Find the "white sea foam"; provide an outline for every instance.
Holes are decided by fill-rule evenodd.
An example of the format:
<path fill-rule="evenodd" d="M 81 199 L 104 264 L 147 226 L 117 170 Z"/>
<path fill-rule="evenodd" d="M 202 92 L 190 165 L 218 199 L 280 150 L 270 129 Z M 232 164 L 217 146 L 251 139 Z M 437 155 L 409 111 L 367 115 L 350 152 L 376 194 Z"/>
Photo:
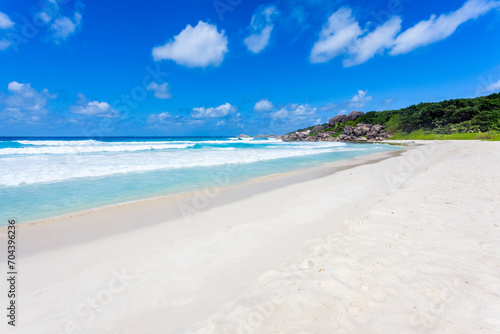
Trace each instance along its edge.
<path fill-rule="evenodd" d="M 0 168 L 3 172 L 0 176 L 0 186 L 14 186 L 67 180 L 75 178 L 98 177 L 119 174 L 160 170 L 172 168 L 179 168 L 211 166 L 240 163 L 249 163 L 274 159 L 295 157 L 325 153 L 341 150 L 344 148 L 325 147 L 321 148 L 306 145 L 299 148 L 289 148 L 268 150 L 264 149 L 235 149 L 229 148 L 223 150 L 217 149 L 183 150 L 128 152 L 124 152 L 117 154 L 71 154 L 49 155 L 38 154 L 27 156 L 10 156 L 0 159 Z M 22 166 L 22 168 L 16 168 L 12 166 Z M 75 153 L 71 149 L 69 153 Z"/>
<path fill-rule="evenodd" d="M 48 154 L 76 154 L 87 153 L 110 152 L 125 152 L 138 151 L 153 150 L 176 149 L 182 149 L 195 146 L 194 142 L 193 144 L 156 144 L 134 145 L 109 145 L 101 146 L 103 145 L 78 146 L 74 145 L 64 146 L 61 145 L 57 146 L 40 146 L 34 147 L 12 148 L 6 148 L 0 149 L 0 155 L 25 155 Z"/>
<path fill-rule="evenodd" d="M 73 141 L 55 140 L 19 140 L 15 142 L 25 145 L 46 146 L 75 146 L 88 145 L 97 144 L 104 143 L 96 140 L 77 140 Z"/>
<path fill-rule="evenodd" d="M 230 172 L 232 182 L 238 182 L 254 177 L 300 168 L 388 149 L 380 145 L 359 145 L 331 142 L 285 142 L 278 140 L 233 141 L 225 138 L 211 138 L 207 140 L 191 138 L 167 139 L 133 139 L 134 141 L 123 140 L 118 141 L 80 140 L 69 141 L 61 140 L 40 140 L 0 141 L 0 210 L 7 216 L 22 217 L 26 220 L 43 218 L 114 203 L 191 190 L 198 186 L 215 174 Z"/>
<path fill-rule="evenodd" d="M 0 149 L 0 186 L 13 186 L 69 180 L 75 178 L 97 177 L 120 174 L 161 170 L 175 168 L 199 167 L 241 163 L 250 163 L 275 159 L 295 157 L 355 149 L 343 143 L 331 142 L 284 142 L 280 140 L 266 140 L 234 141 L 226 139 L 200 140 L 183 139 L 166 141 L 134 141 L 106 142 L 94 140 L 77 140 L 73 141 L 55 140 L 20 140 L 16 142 L 26 147 L 9 147 Z"/>

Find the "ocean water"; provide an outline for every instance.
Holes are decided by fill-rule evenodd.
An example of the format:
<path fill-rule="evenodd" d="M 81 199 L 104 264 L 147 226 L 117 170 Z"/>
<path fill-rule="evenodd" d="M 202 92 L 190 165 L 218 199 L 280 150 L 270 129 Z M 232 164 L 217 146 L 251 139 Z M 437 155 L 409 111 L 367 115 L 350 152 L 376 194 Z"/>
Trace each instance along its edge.
<path fill-rule="evenodd" d="M 219 184 L 217 179 L 233 185 L 256 177 L 312 167 L 328 162 L 350 159 L 362 155 L 399 149 L 395 146 L 378 144 L 353 144 L 330 142 L 284 142 L 274 139 L 256 139 L 242 140 L 226 137 L 194 138 L 146 138 L 129 137 L 100 139 L 72 138 L 0 138 L 0 207 L 1 217 L 0 226 L 5 226 L 8 219 L 16 218 L 20 223 L 108 205 L 201 189 Z"/>

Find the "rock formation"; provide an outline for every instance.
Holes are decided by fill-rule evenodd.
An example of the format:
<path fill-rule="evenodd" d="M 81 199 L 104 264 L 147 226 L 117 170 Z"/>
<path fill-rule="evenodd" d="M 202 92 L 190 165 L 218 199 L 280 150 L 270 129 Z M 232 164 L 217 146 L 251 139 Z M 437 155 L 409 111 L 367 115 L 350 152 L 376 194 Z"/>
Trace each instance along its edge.
<path fill-rule="evenodd" d="M 331 127 L 335 125 L 337 123 L 345 121 L 345 120 L 347 117 L 346 115 L 342 114 L 343 115 L 338 115 L 334 117 L 329 120 L 329 126 Z"/>
<path fill-rule="evenodd" d="M 336 124 L 338 123 L 350 121 L 354 121 L 355 120 L 359 117 L 364 115 L 364 112 L 356 111 L 351 111 L 347 116 L 343 114 L 335 116 L 329 120 L 329 126 L 332 127 Z"/>
<path fill-rule="evenodd" d="M 375 125 L 362 123 L 358 123 L 355 127 L 348 125 L 345 126 L 343 132 L 340 134 L 336 133 L 330 129 L 325 129 L 317 130 L 316 127 L 312 130 L 307 130 L 299 132 L 295 132 L 287 135 L 280 136 L 279 138 L 285 141 L 334 141 L 357 142 L 372 142 L 381 141 L 387 139 L 389 136 L 382 125 Z"/>
<path fill-rule="evenodd" d="M 357 119 L 359 117 L 364 115 L 364 112 L 358 111 L 351 111 L 347 117 L 345 121 L 353 121 Z"/>

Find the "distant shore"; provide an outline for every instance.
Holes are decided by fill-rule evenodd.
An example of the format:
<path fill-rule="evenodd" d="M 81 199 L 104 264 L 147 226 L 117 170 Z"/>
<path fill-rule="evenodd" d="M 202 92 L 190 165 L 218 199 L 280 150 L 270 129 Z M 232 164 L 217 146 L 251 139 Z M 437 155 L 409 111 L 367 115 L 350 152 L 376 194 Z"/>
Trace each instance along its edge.
<path fill-rule="evenodd" d="M 211 193 L 209 203 L 193 210 L 196 194 L 137 202 L 20 226 L 19 261 L 22 265 L 19 324 L 11 333 L 64 333 L 69 328 L 84 333 L 260 333 L 296 331 L 310 333 L 391 331 L 419 333 L 437 330 L 445 333 L 499 331 L 500 325 L 495 313 L 499 306 L 498 247 L 499 240 L 500 184 L 497 171 L 500 160 L 499 143 L 468 141 L 404 142 L 413 146 L 406 150 L 362 157 L 306 171 L 275 175 Z M 5 258 L 0 258 L 0 265 L 5 266 Z"/>

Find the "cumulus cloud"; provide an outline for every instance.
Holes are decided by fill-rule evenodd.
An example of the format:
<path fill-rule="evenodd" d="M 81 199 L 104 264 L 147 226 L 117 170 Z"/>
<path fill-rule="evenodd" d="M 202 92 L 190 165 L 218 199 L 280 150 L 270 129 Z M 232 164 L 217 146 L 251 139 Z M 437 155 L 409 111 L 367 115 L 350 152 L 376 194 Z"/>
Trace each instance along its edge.
<path fill-rule="evenodd" d="M 192 68 L 195 67 L 219 66 L 222 62 L 225 55 L 228 51 L 227 45 L 228 41 L 224 31 L 219 32 L 216 25 L 209 24 L 201 21 L 194 27 L 189 25 L 171 40 L 164 45 L 153 48 L 152 53 L 154 60 L 158 61 L 167 59 L 172 60 L 178 64 Z"/>
<path fill-rule="evenodd" d="M 57 94 L 52 94 L 46 89 L 39 91 L 33 88 L 30 83 L 20 83 L 13 81 L 8 84 L 7 90 L 7 94 L 0 95 L 0 104 L 3 108 L 0 114 L 3 118 L 7 118 L 22 121 L 39 121 L 41 116 L 46 114 L 49 112 L 46 108 L 49 100 L 57 98 Z"/>
<path fill-rule="evenodd" d="M 9 29 L 13 27 L 14 25 L 14 23 L 5 13 L 1 12 L 0 13 L 0 29 Z"/>
<path fill-rule="evenodd" d="M 50 40 L 57 44 L 67 40 L 71 36 L 80 30 L 82 25 L 82 12 L 83 4 L 79 1 L 75 1 L 75 9 L 71 15 L 64 15 L 65 9 L 55 0 L 40 0 L 40 6 L 44 9 L 36 13 L 37 20 L 47 26 Z"/>
<path fill-rule="evenodd" d="M 396 39 L 394 48 L 390 52 L 391 55 L 397 55 L 407 53 L 419 47 L 425 46 L 445 39 L 452 35 L 460 25 L 470 20 L 475 19 L 495 8 L 500 7 L 500 1 L 482 0 L 468 0 L 461 8 L 448 14 L 442 14 L 438 17 L 434 14 L 427 20 L 422 21 L 400 34 Z"/>
<path fill-rule="evenodd" d="M 119 111 L 114 110 L 107 102 L 92 101 L 79 105 L 74 105 L 69 108 L 70 112 L 77 114 L 81 114 L 87 116 L 101 117 L 110 118 L 114 118 L 119 117 Z M 80 95 L 79 98 L 80 99 L 82 95 Z"/>
<path fill-rule="evenodd" d="M 256 103 L 254 107 L 254 111 L 259 112 L 265 112 L 270 111 L 272 110 L 274 106 L 272 102 L 266 99 L 261 99 Z"/>
<path fill-rule="evenodd" d="M 361 38 L 356 39 L 352 45 L 350 46 L 348 51 L 350 58 L 344 60 L 344 67 L 350 67 L 364 63 L 375 56 L 378 53 L 383 53 L 384 50 L 391 48 L 394 44 L 396 36 L 401 30 L 402 19 L 400 17 L 396 16 L 378 27 L 373 31 Z"/>
<path fill-rule="evenodd" d="M 79 27 L 81 26 L 82 16 L 79 12 L 75 12 L 73 18 L 71 18 L 64 16 L 58 18 L 54 20 L 50 27 L 53 39 L 57 42 L 63 41 L 76 32 Z"/>
<path fill-rule="evenodd" d="M 386 106 L 388 106 L 392 104 L 396 99 L 394 98 L 388 98 L 384 100 L 383 99 L 383 104 Z"/>
<path fill-rule="evenodd" d="M 315 115 L 317 108 L 307 105 L 291 104 L 290 106 L 284 107 L 273 113 L 271 113 L 271 118 L 299 118 L 297 119 L 303 118 L 307 116 Z"/>
<path fill-rule="evenodd" d="M 0 13 L 0 29 L 4 30 L 6 29 L 10 29 L 14 27 L 14 22 L 10 20 L 10 19 L 5 13 L 1 12 Z M 1 38 L 0 41 L 0 51 L 2 51 L 10 47 L 11 46 L 11 42 L 7 39 L 5 38 Z"/>
<path fill-rule="evenodd" d="M 343 55 L 349 58 L 344 59 L 343 66 L 348 67 L 358 65 L 363 63 L 374 57 L 378 53 L 383 53 L 385 49 L 391 48 L 394 44 L 396 36 L 401 29 L 402 18 L 396 16 L 379 26 L 374 30 L 370 32 L 361 29 L 359 24 L 352 14 L 352 10 L 348 8 L 341 8 L 330 16 L 327 23 L 322 29 L 319 39 L 314 45 L 311 51 L 310 60 L 313 63 L 325 63 L 338 56 Z"/>
<path fill-rule="evenodd" d="M 350 100 L 349 101 L 349 106 L 352 108 L 361 108 L 363 107 L 369 102 L 374 98 L 371 96 L 367 96 L 367 90 L 363 91 L 364 90 L 358 90 L 358 93 Z"/>
<path fill-rule="evenodd" d="M 329 112 L 336 110 L 338 108 L 338 104 L 334 103 L 328 103 L 319 108 L 320 111 Z"/>
<path fill-rule="evenodd" d="M 222 105 L 214 108 L 215 107 L 207 108 L 203 107 L 197 108 L 193 108 L 193 111 L 191 113 L 191 117 L 194 118 L 200 119 L 201 118 L 215 118 L 224 117 L 237 111 L 237 107 L 232 105 L 228 103 L 226 103 Z"/>
<path fill-rule="evenodd" d="M 486 92 L 500 92 L 500 80 L 488 86 L 485 89 Z"/>
<path fill-rule="evenodd" d="M 267 5 L 269 6 L 260 5 L 256 10 L 252 17 L 249 28 L 250 34 L 244 39 L 244 43 L 247 47 L 248 50 L 254 53 L 258 53 L 262 51 L 268 44 L 270 39 L 271 33 L 274 27 L 274 21 L 279 13 L 275 5 Z"/>
<path fill-rule="evenodd" d="M 360 27 L 359 24 L 352 15 L 352 10 L 349 8 L 340 8 L 337 12 L 333 13 L 328 19 L 328 22 L 323 27 L 320 33 L 319 40 L 314 45 L 309 56 L 311 63 L 323 63 L 327 62 L 333 58 L 346 52 L 353 43 L 363 32 Z"/>
<path fill-rule="evenodd" d="M 11 44 L 11 42 L 4 38 L 0 40 L 0 51 L 7 49 Z"/>
<path fill-rule="evenodd" d="M 172 97 L 169 91 L 168 87 L 168 83 L 164 82 L 165 83 L 159 84 L 153 80 L 147 87 L 146 89 L 149 91 L 154 91 L 154 96 L 159 99 L 169 99 Z"/>
<path fill-rule="evenodd" d="M 168 112 L 162 112 L 164 113 L 156 114 L 152 114 L 148 117 L 147 122 L 150 123 L 165 123 L 169 122 L 174 119 L 173 118 Z"/>
<path fill-rule="evenodd" d="M 331 15 L 321 30 L 318 41 L 314 44 L 309 57 L 311 63 L 325 63 L 338 56 L 344 55 L 346 57 L 343 62 L 344 68 L 361 64 L 372 58 L 377 54 L 382 54 L 388 49 L 390 55 L 397 55 L 410 52 L 415 49 L 445 39 L 455 32 L 459 25 L 470 20 L 475 19 L 495 8 L 500 8 L 500 0 L 468 0 L 461 8 L 454 12 L 438 16 L 432 15 L 430 19 L 419 22 L 414 26 L 401 33 L 402 18 L 396 15 L 383 24 L 378 26 L 371 32 L 369 28 L 361 29 L 350 8 L 341 8 Z"/>
<path fill-rule="evenodd" d="M 46 24 L 52 20 L 52 18 L 47 12 L 43 11 L 42 11 L 37 14 L 38 19 L 39 19 L 44 23 Z"/>

